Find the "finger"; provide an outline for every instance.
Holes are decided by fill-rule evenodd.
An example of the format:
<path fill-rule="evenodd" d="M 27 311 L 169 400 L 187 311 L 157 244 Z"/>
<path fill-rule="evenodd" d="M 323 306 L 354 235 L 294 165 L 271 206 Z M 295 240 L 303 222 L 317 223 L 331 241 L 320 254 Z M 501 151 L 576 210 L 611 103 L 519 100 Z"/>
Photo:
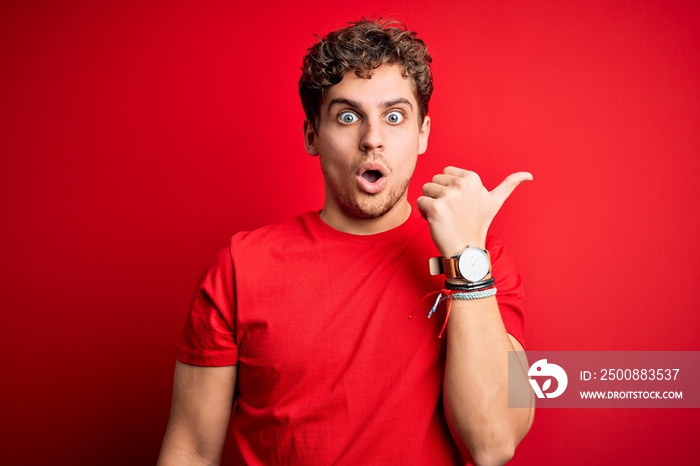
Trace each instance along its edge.
<path fill-rule="evenodd" d="M 449 166 L 444 169 L 445 176 L 450 176 L 454 180 L 455 178 L 458 179 L 457 183 L 461 185 L 461 183 L 465 182 L 470 185 L 474 185 L 479 186 L 483 184 L 480 177 L 476 172 L 455 167 Z"/>
<path fill-rule="evenodd" d="M 443 186 L 449 186 L 453 181 L 456 177 L 452 175 L 441 174 L 437 174 L 432 178 L 432 182 Z"/>
<path fill-rule="evenodd" d="M 491 197 L 498 209 L 502 206 L 505 201 L 512 193 L 519 184 L 524 181 L 529 181 L 533 180 L 533 176 L 528 172 L 517 172 L 508 176 L 495 188 L 490 193 Z"/>
<path fill-rule="evenodd" d="M 430 209 L 435 199 L 425 196 L 420 196 L 417 200 L 417 206 L 420 213 L 423 218 L 427 220 L 427 213 Z"/>
<path fill-rule="evenodd" d="M 423 187 L 423 194 L 426 196 L 434 199 L 442 196 L 446 188 L 445 186 L 435 183 L 426 183 Z"/>
<path fill-rule="evenodd" d="M 475 172 L 452 166 L 448 166 L 443 170 L 443 174 L 460 177 L 469 176 L 476 176 L 478 179 L 478 175 Z"/>

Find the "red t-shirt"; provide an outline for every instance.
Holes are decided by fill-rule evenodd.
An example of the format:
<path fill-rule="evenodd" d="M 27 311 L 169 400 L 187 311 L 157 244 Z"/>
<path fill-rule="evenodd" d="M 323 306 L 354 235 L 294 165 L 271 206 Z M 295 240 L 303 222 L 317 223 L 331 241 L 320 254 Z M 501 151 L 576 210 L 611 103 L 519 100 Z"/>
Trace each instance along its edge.
<path fill-rule="evenodd" d="M 444 419 L 441 397 L 446 337 L 437 338 L 444 319 L 444 305 L 429 320 L 425 317 L 435 298 L 422 300 L 425 295 L 442 287 L 442 278 L 428 275 L 428 257 L 438 255 L 425 221 L 415 212 L 402 226 L 376 235 L 362 236 L 340 232 L 326 225 L 317 212 L 310 212 L 285 222 L 232 236 L 231 243 L 204 272 L 194 296 L 183 336 L 177 348 L 177 358 L 184 363 L 202 366 L 237 365 L 236 405 L 232 424 L 235 456 L 241 464 L 459 464 L 459 456 Z M 523 343 L 522 284 L 517 271 L 498 240 L 489 235 L 486 246 L 491 255 L 499 305 L 506 331 Z M 412 320 L 407 317 L 416 308 Z"/>

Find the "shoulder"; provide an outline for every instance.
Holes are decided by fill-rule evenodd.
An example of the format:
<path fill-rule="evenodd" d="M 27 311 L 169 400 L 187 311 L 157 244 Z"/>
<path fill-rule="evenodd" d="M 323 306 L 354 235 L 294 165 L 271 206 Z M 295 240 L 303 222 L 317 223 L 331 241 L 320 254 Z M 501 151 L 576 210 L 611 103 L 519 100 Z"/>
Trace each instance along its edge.
<path fill-rule="evenodd" d="M 263 260 L 287 258 L 296 251 L 307 252 L 317 245 L 322 234 L 320 225 L 321 221 L 318 212 L 311 211 L 285 220 L 249 231 L 245 231 L 234 234 L 231 238 L 229 246 L 229 253 L 234 264 L 243 265 L 250 267 Z"/>
<path fill-rule="evenodd" d="M 316 229 L 319 217 L 318 212 L 310 211 L 300 215 L 254 229 L 254 230 L 238 232 L 231 237 L 231 243 L 232 247 L 242 244 L 249 243 L 262 243 L 274 240 L 295 239 L 304 234 Z"/>

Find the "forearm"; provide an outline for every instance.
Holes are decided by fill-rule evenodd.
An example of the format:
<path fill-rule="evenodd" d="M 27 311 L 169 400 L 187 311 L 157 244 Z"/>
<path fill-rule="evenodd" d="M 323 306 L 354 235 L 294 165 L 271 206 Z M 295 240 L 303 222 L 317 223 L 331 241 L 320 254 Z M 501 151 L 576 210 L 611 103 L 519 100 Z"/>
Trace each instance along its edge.
<path fill-rule="evenodd" d="M 508 408 L 508 352 L 515 349 L 504 327 L 495 297 L 474 300 L 453 300 L 447 335 L 447 353 L 444 386 L 444 400 L 446 416 L 453 435 L 462 449 L 466 449 L 477 465 L 505 464 L 512 456 L 515 448 L 527 432 L 532 422 L 533 410 L 526 408 Z M 516 371 L 523 378 L 528 378 L 524 369 Z"/>

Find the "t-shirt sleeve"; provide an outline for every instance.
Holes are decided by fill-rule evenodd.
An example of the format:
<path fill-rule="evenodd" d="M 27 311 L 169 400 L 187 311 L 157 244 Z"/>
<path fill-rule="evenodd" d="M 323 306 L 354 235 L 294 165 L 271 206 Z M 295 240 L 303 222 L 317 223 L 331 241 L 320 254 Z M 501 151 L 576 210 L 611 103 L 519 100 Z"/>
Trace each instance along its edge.
<path fill-rule="evenodd" d="M 230 248 L 226 247 L 220 251 L 202 274 L 192 299 L 182 336 L 176 350 L 176 358 L 183 363 L 199 366 L 224 366 L 238 364 L 238 349 L 235 339 L 235 328 L 234 324 L 235 308 L 233 267 Z"/>
<path fill-rule="evenodd" d="M 511 257 L 507 252 L 498 238 L 489 235 L 487 242 L 487 248 L 490 252 L 492 263 L 492 274 L 495 279 L 495 285 L 497 289 L 497 300 L 504 325 L 507 332 L 518 340 L 524 348 L 526 347 L 523 335 L 524 319 L 523 305 L 524 293 L 524 287 L 520 276 Z"/>

